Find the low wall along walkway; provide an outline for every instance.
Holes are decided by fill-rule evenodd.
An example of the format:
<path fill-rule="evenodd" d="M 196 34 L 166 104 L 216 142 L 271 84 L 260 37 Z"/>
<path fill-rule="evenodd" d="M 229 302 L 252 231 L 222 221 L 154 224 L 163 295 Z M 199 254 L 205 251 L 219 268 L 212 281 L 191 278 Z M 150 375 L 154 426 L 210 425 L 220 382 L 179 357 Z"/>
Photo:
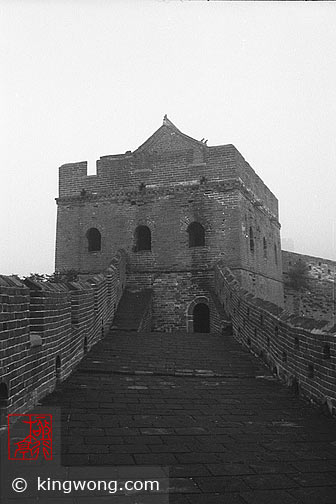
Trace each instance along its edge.
<path fill-rule="evenodd" d="M 23 413 L 33 406 L 46 394 L 54 389 L 57 383 L 63 381 L 70 374 L 86 352 L 101 339 L 112 321 L 126 283 L 126 259 L 124 251 L 120 251 L 116 254 L 107 270 L 101 274 L 90 276 L 85 280 L 65 283 L 36 282 L 29 279 L 22 282 L 15 277 L 0 276 L 0 402 L 1 424 L 5 423 L 7 413 Z"/>
<path fill-rule="evenodd" d="M 215 292 L 223 307 L 231 318 L 234 337 L 253 352 L 260 356 L 281 379 L 312 400 L 325 406 L 332 414 L 336 415 L 336 328 L 333 323 L 326 321 L 319 321 L 293 315 L 270 303 L 254 297 L 242 289 L 230 270 L 220 263 L 215 266 Z"/>
<path fill-rule="evenodd" d="M 86 352 L 101 339 L 110 327 L 126 285 L 126 253 L 119 251 L 105 272 L 87 277 L 83 280 L 65 283 L 36 282 L 29 279 L 22 282 L 16 277 L 0 276 L 0 402 L 1 424 L 5 423 L 7 413 L 21 413 L 30 409 L 44 396 L 53 390 L 57 384 L 69 376 Z M 336 414 L 336 327 L 330 322 L 295 316 L 273 304 L 262 300 L 243 290 L 229 269 L 221 262 L 214 267 L 214 288 L 209 290 L 207 299 L 211 314 L 210 331 L 225 335 L 226 328 L 232 324 L 233 335 L 242 344 L 263 359 L 271 369 L 281 379 L 317 403 L 324 404 L 331 414 Z M 149 303 L 140 325 L 141 329 L 149 331 L 151 326 L 151 304 Z"/>

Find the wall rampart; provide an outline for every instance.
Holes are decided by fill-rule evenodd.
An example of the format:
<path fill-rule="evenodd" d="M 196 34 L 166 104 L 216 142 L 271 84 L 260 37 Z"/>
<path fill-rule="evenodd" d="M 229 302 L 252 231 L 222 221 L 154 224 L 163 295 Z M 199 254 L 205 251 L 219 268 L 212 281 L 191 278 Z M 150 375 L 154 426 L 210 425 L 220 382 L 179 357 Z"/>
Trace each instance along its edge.
<path fill-rule="evenodd" d="M 102 274 L 91 276 L 84 281 L 65 283 L 38 282 L 28 279 L 22 282 L 15 277 L 0 276 L 0 409 L 3 423 L 6 413 L 18 413 L 26 411 L 35 405 L 39 399 L 54 389 L 57 384 L 67 378 L 87 351 L 102 338 L 112 320 L 126 283 L 126 259 L 124 251 L 119 251 L 113 259 L 108 269 Z"/>
<path fill-rule="evenodd" d="M 295 314 L 320 320 L 328 320 L 336 323 L 336 261 L 326 259 L 282 250 L 283 274 L 285 301 L 285 308 Z M 289 271 L 299 263 L 304 263 L 306 266 L 306 288 L 297 290 L 292 288 L 289 283 Z"/>
<path fill-rule="evenodd" d="M 238 247 L 240 226 L 237 210 L 238 191 L 235 184 L 212 186 L 206 184 L 176 188 L 166 188 L 164 192 L 149 189 L 121 198 L 91 199 L 91 198 L 59 204 L 58 209 L 58 219 L 59 227 L 56 254 L 56 269 L 60 271 L 70 269 L 75 269 L 83 273 L 98 272 L 106 268 L 116 250 L 123 248 L 127 251 L 129 265 L 132 271 L 190 269 L 209 267 L 221 256 L 232 266 L 239 264 L 239 251 Z M 189 248 L 188 226 L 195 221 L 199 222 L 205 229 L 205 242 L 203 247 Z M 136 228 L 140 225 L 148 226 L 151 234 L 151 250 L 136 250 Z M 87 233 L 90 228 L 97 228 L 101 235 L 101 247 L 99 251 L 90 251 L 88 247 Z"/>
<path fill-rule="evenodd" d="M 300 261 L 306 263 L 309 273 L 310 278 L 318 280 L 334 282 L 336 278 L 336 261 L 331 260 L 319 257 L 296 253 L 288 251 L 282 250 L 282 254 L 283 270 L 284 274 L 288 274 L 289 269 L 296 263 Z"/>
<path fill-rule="evenodd" d="M 255 297 L 242 288 L 230 270 L 220 263 L 215 266 L 215 292 L 220 302 L 232 321 L 233 335 L 237 340 L 262 358 L 265 362 L 279 377 L 304 395 L 318 403 L 326 405 L 330 412 L 336 414 L 336 326 L 326 321 L 318 321 L 294 315 L 271 303 Z"/>

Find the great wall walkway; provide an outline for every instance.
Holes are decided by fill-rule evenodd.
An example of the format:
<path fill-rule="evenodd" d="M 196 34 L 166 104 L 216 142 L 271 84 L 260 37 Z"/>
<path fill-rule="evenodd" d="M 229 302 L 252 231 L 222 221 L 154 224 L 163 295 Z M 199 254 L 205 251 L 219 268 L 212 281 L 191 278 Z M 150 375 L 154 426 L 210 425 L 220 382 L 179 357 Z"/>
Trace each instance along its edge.
<path fill-rule="evenodd" d="M 174 504 L 285 504 L 299 503 L 320 504 L 336 504 L 336 422 L 294 395 L 292 391 L 273 378 L 263 365 L 229 336 L 203 334 L 154 333 L 140 334 L 115 331 L 106 336 L 85 358 L 71 377 L 43 401 L 44 406 L 58 405 L 62 407 L 62 464 L 73 466 L 162 466 L 169 469 L 169 503 Z M 138 495 L 135 500 L 98 498 L 96 502 L 131 502 L 148 503 L 167 502 L 156 497 Z"/>

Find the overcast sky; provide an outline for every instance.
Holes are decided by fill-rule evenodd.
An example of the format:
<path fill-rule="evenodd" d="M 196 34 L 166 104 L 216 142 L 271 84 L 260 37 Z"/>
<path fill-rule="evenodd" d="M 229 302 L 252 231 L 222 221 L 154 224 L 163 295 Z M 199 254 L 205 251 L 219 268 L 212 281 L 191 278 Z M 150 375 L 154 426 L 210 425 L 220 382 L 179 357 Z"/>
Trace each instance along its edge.
<path fill-rule="evenodd" d="M 278 198 L 283 237 L 294 240 L 295 251 L 336 260 L 336 142 L 336 2 L 188 2 L 75 0 L 71 1 L 0 0 L 0 143 L 1 165 L 0 204 L 0 273 L 53 272 L 58 168 L 62 163 L 89 160 L 89 172 L 94 172 L 96 159 L 103 155 L 121 153 L 136 148 L 161 125 L 165 113 L 180 130 L 197 139 L 208 138 L 208 145 L 233 143 Z"/>

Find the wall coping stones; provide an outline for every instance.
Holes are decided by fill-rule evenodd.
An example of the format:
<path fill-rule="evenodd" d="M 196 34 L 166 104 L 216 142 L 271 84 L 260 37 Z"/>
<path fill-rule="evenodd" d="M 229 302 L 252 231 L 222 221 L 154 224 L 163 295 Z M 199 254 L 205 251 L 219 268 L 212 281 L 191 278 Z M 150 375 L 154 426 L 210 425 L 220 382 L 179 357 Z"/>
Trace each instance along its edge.
<path fill-rule="evenodd" d="M 91 287 L 89 283 L 84 281 L 78 280 L 80 281 L 74 281 L 70 282 L 67 284 L 70 290 L 72 291 L 76 291 L 91 290 Z"/>
<path fill-rule="evenodd" d="M 0 285 L 6 287 L 25 288 L 27 288 L 26 287 L 21 280 L 17 277 L 13 275 L 5 276 L 7 275 L 0 275 Z"/>

